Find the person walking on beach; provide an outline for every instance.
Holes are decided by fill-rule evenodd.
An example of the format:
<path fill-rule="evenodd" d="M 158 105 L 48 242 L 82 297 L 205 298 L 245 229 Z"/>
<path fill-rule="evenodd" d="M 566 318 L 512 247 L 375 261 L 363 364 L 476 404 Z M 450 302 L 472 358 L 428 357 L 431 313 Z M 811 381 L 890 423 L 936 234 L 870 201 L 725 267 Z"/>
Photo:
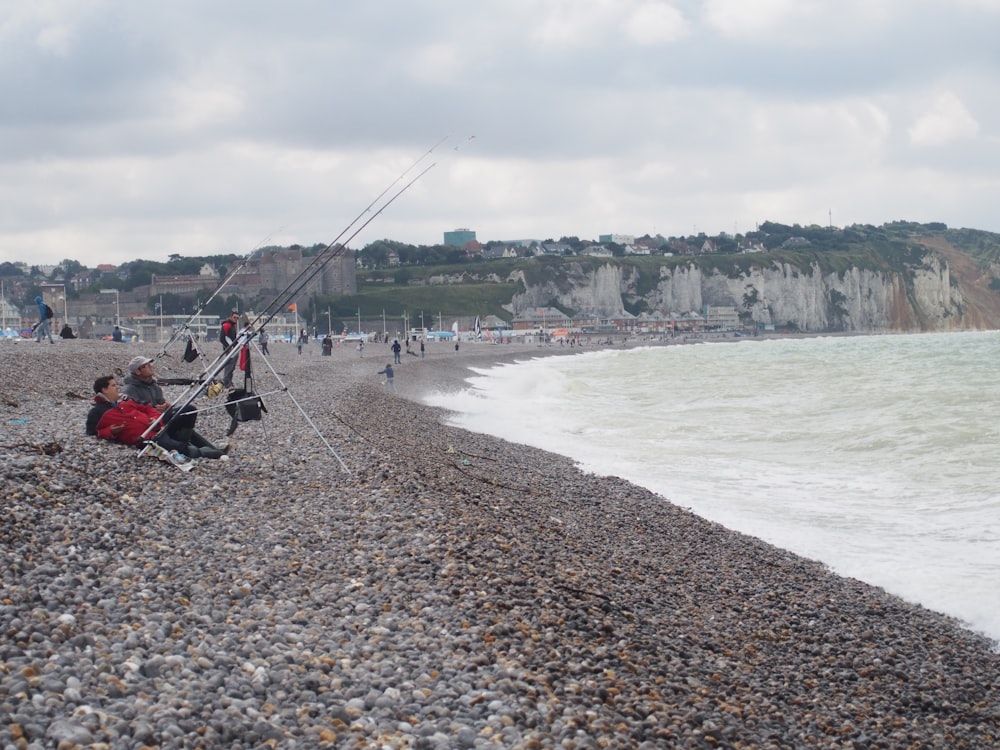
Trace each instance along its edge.
<path fill-rule="evenodd" d="M 359 357 L 363 359 L 364 345 L 364 341 L 359 339 L 358 343 L 358 347 Z"/>
<path fill-rule="evenodd" d="M 269 338 L 266 332 L 262 326 L 258 334 L 258 339 L 261 351 L 261 353 L 265 355 L 269 355 L 268 346 L 268 342 Z"/>
<path fill-rule="evenodd" d="M 425 345 L 423 339 L 421 339 L 419 348 L 420 352 L 420 357 L 422 360 L 425 356 Z"/>
<path fill-rule="evenodd" d="M 394 339 L 393 343 L 391 348 L 393 353 L 393 364 L 400 364 L 400 355 L 401 347 L 398 339 Z"/>
<path fill-rule="evenodd" d="M 40 343 L 45 335 L 48 337 L 50 344 L 54 344 L 49 321 L 54 317 L 53 311 L 43 300 L 41 296 L 36 296 L 35 301 L 38 307 L 39 313 L 39 320 L 34 329 L 36 343 Z"/>
<path fill-rule="evenodd" d="M 377 374 L 383 374 L 386 376 L 385 385 L 390 389 L 388 390 L 394 391 L 394 372 L 391 364 L 387 363 L 384 369 L 378 372 Z"/>

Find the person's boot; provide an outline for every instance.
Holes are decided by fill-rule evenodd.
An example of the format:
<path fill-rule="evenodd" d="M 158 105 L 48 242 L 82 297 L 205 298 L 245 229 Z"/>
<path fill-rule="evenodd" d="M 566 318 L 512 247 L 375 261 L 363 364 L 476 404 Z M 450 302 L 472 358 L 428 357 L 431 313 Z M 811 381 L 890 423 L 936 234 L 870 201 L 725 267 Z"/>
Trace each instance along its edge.
<path fill-rule="evenodd" d="M 203 447 L 196 449 L 199 451 L 201 458 L 218 459 L 225 455 L 225 451 L 221 449 L 213 447 Z"/>

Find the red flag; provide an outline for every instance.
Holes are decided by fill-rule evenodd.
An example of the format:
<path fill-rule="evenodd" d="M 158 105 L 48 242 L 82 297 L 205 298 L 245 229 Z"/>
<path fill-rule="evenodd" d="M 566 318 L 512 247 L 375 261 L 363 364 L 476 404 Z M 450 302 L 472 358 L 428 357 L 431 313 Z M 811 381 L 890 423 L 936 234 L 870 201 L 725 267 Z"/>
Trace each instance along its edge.
<path fill-rule="evenodd" d="M 288 310 L 291 311 L 296 311 L 296 305 L 297 304 L 293 303 L 288 306 Z"/>

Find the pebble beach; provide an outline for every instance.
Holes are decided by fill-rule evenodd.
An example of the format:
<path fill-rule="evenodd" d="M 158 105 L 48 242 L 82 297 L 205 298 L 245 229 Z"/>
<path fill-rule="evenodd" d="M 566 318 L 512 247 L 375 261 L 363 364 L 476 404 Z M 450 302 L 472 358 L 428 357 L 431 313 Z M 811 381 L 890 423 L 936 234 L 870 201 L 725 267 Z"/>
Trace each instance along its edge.
<path fill-rule="evenodd" d="M 160 378 L 196 377 L 199 364 L 182 361 L 183 347 L 73 340 L 50 343 L 0 341 L 0 749 L 13 748 L 477 748 L 1000 748 L 1000 659 L 996 644 L 951 620 L 856 580 L 835 576 L 820 564 L 709 522 L 621 479 L 588 475 L 560 456 L 446 426 L 441 412 L 419 401 L 430 390 L 458 390 L 471 367 L 571 351 L 518 345 L 430 343 L 426 359 L 404 354 L 391 392 L 376 373 L 393 359 L 388 344 L 338 347 L 326 358 L 318 347 L 272 342 L 268 360 L 254 352 L 255 387 L 268 409 L 261 421 L 240 424 L 230 438 L 222 399 L 199 398 L 199 432 L 231 450 L 226 460 L 197 460 L 190 472 L 83 433 L 95 377 L 123 369 L 136 353 L 153 357 Z M 166 386 L 167 398 L 180 396 L 184 386 Z M 204 353 L 214 358 L 220 345 L 208 341 Z"/>

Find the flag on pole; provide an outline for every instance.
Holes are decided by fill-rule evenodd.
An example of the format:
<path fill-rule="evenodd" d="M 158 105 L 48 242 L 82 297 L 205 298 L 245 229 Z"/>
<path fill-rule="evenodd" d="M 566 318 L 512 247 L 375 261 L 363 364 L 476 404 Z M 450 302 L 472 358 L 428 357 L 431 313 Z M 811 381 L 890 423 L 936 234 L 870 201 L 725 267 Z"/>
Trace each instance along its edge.
<path fill-rule="evenodd" d="M 296 311 L 297 309 L 296 305 L 294 302 L 289 305 L 287 309 L 290 311 Z"/>

